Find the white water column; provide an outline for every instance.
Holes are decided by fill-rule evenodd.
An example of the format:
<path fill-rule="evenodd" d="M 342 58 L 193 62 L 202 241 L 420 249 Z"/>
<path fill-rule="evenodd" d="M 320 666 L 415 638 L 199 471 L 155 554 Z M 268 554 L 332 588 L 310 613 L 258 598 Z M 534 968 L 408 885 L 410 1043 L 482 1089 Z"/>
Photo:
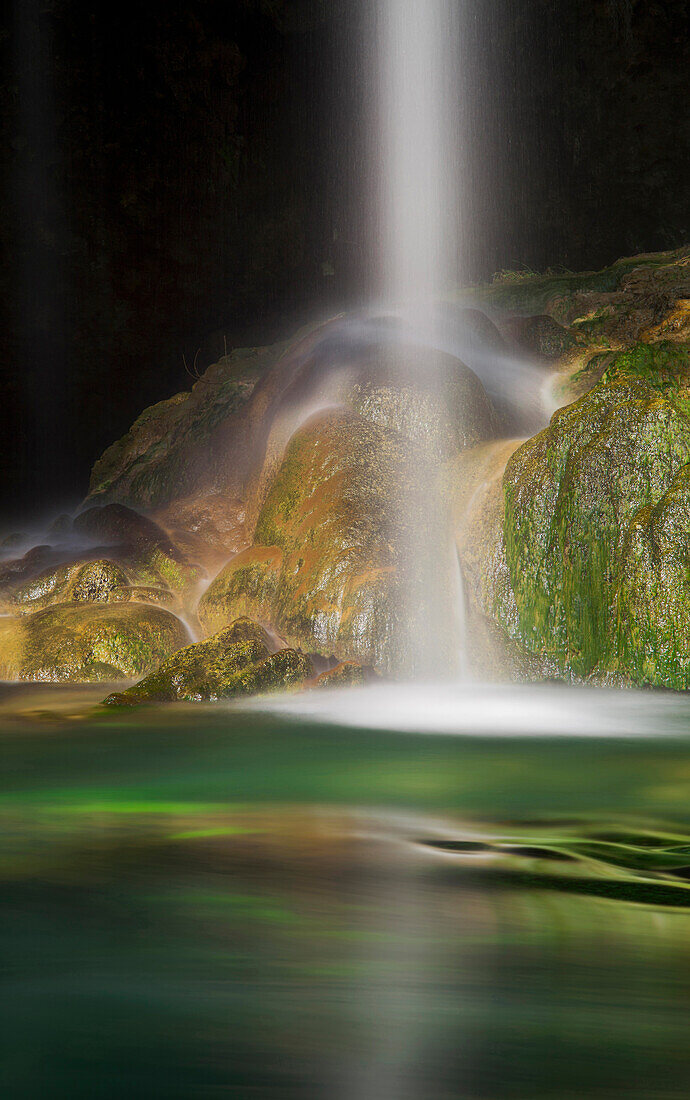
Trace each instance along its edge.
<path fill-rule="evenodd" d="M 377 22 L 377 58 L 380 77 L 378 127 L 378 146 L 380 159 L 381 295 L 386 304 L 399 309 L 412 320 L 428 320 L 432 306 L 449 282 L 454 282 L 458 258 L 457 212 L 459 203 L 457 169 L 458 22 L 461 0 L 374 0 Z"/>

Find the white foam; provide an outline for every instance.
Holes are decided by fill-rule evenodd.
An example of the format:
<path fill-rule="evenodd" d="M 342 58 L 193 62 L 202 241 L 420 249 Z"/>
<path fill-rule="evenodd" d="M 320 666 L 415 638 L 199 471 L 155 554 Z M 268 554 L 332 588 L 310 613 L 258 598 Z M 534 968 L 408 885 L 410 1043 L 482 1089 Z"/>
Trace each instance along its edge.
<path fill-rule="evenodd" d="M 265 697 L 247 701 L 243 707 L 309 722 L 376 730 L 461 736 L 530 737 L 596 737 L 641 738 L 686 735 L 690 732 L 690 711 L 683 697 L 669 693 L 542 685 L 524 685 L 445 683 L 399 683 L 353 689 L 313 691 L 297 695 Z"/>

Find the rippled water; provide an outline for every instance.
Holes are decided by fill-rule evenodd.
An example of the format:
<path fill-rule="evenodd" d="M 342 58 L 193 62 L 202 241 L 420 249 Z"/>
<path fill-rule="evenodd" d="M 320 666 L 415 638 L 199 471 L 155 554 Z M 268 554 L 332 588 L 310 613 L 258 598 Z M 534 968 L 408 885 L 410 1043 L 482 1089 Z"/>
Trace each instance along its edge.
<path fill-rule="evenodd" d="M 442 697 L 436 689 L 415 712 L 403 690 L 386 723 L 372 697 L 372 729 L 336 721 L 346 699 L 273 710 L 180 707 L 122 714 L 92 708 L 101 691 L 8 688 L 1 698 L 0 845 L 3 1041 L 0 1081 L 6 1097 L 262 1097 L 457 1100 L 625 1098 L 686 1098 L 690 1090 L 688 964 L 690 960 L 690 762 L 687 701 L 672 695 L 609 696 L 543 689 L 503 696 L 505 729 L 472 734 L 472 695 L 455 699 L 459 737 L 430 720 Z M 579 712 L 589 737 L 574 736 L 564 719 Z M 525 717 L 533 706 L 541 736 L 530 736 Z M 627 718 L 612 729 L 613 698 Z M 391 728 L 407 713 L 404 734 Z"/>

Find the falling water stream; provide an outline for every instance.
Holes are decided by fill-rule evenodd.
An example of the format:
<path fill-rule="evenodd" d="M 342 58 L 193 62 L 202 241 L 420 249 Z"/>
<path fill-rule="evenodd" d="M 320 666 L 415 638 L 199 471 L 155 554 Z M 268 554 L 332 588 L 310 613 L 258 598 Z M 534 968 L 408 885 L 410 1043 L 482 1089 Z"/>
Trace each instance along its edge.
<path fill-rule="evenodd" d="M 396 314 L 405 325 L 398 337 L 402 345 L 412 334 L 422 345 L 441 348 L 444 334 L 439 315 L 440 298 L 458 276 L 457 219 L 460 199 L 455 159 L 457 119 L 453 111 L 458 84 L 458 21 L 462 5 L 452 0 L 385 0 L 373 6 L 375 24 L 372 86 L 377 89 L 372 111 L 377 135 L 380 237 L 377 241 L 381 307 Z M 439 535 L 438 526 L 410 523 L 403 553 L 403 617 L 413 624 L 415 657 L 411 670 L 417 678 L 445 672 L 454 676 L 466 674 L 466 631 L 462 577 L 452 537 Z M 401 354 L 399 383 L 430 396 L 438 409 L 450 410 L 449 376 L 432 364 L 422 354 L 418 360 Z M 443 454 L 442 423 L 429 423 L 427 443 L 432 454 Z M 421 479 L 412 449 L 403 462 L 402 481 L 412 486 Z M 444 647 L 441 640 L 449 634 L 451 658 L 445 664 L 438 654 Z M 429 499 L 428 512 L 441 514 L 442 502 Z"/>

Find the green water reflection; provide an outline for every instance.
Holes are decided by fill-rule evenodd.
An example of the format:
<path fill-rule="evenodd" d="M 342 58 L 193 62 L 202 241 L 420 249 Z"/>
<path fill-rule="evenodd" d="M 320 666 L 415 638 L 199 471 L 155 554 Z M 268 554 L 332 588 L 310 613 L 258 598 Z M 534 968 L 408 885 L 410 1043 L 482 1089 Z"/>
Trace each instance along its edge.
<path fill-rule="evenodd" d="M 687 1040 L 690 1017 L 690 741 L 663 736 L 647 741 L 454 738 L 377 733 L 204 708 L 121 714 L 90 710 L 94 695 L 52 691 L 9 691 L 0 702 L 0 843 L 3 1045 L 0 1076 L 3 1097 L 257 1097 L 456 1100 L 627 1098 L 686 1098 L 690 1092 Z"/>

